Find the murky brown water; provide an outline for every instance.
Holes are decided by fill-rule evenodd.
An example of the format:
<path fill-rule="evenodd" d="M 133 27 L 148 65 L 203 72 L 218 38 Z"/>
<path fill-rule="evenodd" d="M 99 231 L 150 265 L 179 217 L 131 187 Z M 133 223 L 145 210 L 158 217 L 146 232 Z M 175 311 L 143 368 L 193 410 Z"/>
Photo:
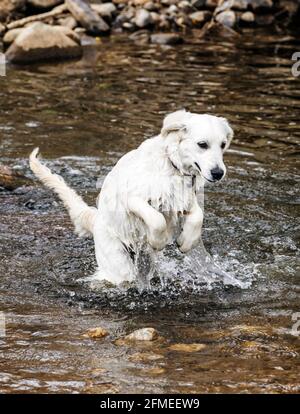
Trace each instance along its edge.
<path fill-rule="evenodd" d="M 196 112 L 210 112 L 228 117 L 237 134 L 227 156 L 228 176 L 224 182 L 206 190 L 204 244 L 218 263 L 243 283 L 249 282 L 250 287 L 242 289 L 217 284 L 196 289 L 187 282 L 178 287 L 170 282 L 163 288 L 155 280 L 152 291 L 140 293 L 134 286 L 128 290 L 110 289 L 94 292 L 75 280 L 91 273 L 95 264 L 92 241 L 77 239 L 64 209 L 39 183 L 10 192 L 0 191 L 0 311 L 5 313 L 7 329 L 6 338 L 0 338 L 0 392 L 31 392 L 161 392 L 300 392 L 299 341 L 292 316 L 299 311 L 299 172 L 297 162 L 299 155 L 300 80 L 291 75 L 291 56 L 300 46 L 295 38 L 249 32 L 243 42 L 231 43 L 195 42 L 172 48 L 135 45 L 122 38 L 87 49 L 83 61 L 8 69 L 7 78 L 0 78 L 0 134 L 1 162 L 18 168 L 29 176 L 27 157 L 32 148 L 38 145 L 54 170 L 58 172 L 91 203 L 95 200 L 97 178 L 106 174 L 119 157 L 159 130 L 164 113 L 183 107 Z M 116 339 L 136 328 L 152 325 L 164 339 L 147 344 L 129 346 L 115 343 Z M 85 339 L 82 334 L 94 326 L 106 327 L 111 335 L 101 340 Z M 188 353 L 169 349 L 175 343 L 201 343 L 207 346 L 201 351 Z"/>

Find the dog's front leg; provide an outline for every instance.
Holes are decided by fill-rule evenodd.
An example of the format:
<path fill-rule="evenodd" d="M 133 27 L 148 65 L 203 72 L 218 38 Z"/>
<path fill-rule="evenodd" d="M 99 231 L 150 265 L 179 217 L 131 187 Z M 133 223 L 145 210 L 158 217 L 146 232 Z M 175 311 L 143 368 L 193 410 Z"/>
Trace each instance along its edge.
<path fill-rule="evenodd" d="M 145 201 L 138 197 L 130 197 L 128 200 L 128 207 L 131 213 L 135 214 L 138 217 L 146 224 L 147 228 L 147 239 L 149 244 L 156 250 L 161 250 L 165 247 L 169 240 L 169 236 L 165 217 L 159 212 L 152 207 Z"/>
<path fill-rule="evenodd" d="M 180 235 L 177 240 L 178 247 L 182 253 L 185 253 L 192 249 L 199 241 L 201 237 L 203 218 L 203 213 L 197 202 L 196 196 L 194 199 L 193 205 L 190 211 L 186 214 L 184 222 L 182 231 Z"/>

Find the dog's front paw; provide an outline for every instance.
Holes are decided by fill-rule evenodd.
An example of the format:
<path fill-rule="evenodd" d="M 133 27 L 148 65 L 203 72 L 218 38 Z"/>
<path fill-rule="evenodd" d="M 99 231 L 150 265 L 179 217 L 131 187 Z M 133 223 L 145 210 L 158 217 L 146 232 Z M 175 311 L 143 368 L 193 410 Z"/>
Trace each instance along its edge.
<path fill-rule="evenodd" d="M 176 242 L 179 249 L 182 253 L 186 253 L 192 249 L 198 242 L 198 240 L 193 240 L 189 238 L 187 238 L 182 234 L 177 238 Z"/>
<path fill-rule="evenodd" d="M 169 235 L 167 229 L 166 222 L 162 221 L 160 224 L 150 230 L 148 234 L 148 242 L 153 249 L 158 250 L 163 250 L 168 243 L 169 241 Z"/>

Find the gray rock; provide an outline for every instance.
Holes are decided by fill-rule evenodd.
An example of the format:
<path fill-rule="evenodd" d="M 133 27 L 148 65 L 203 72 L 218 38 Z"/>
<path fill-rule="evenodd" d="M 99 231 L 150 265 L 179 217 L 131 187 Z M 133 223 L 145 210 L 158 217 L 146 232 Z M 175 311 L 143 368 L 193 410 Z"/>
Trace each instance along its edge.
<path fill-rule="evenodd" d="M 166 11 L 167 13 L 171 15 L 177 13 L 178 11 L 178 7 L 174 4 L 172 5 L 170 5 Z"/>
<path fill-rule="evenodd" d="M 97 4 L 93 4 L 91 5 L 92 9 L 98 13 L 101 17 L 107 17 L 111 18 L 112 16 L 117 10 L 116 6 L 112 3 L 111 2 L 109 3 Z"/>
<path fill-rule="evenodd" d="M 146 27 L 153 23 L 150 12 L 144 9 L 138 9 L 135 17 L 134 21 L 137 27 L 142 28 Z"/>
<path fill-rule="evenodd" d="M 49 9 L 58 5 L 59 4 L 63 3 L 63 0 L 27 0 L 27 3 L 31 6 L 42 9 Z"/>
<path fill-rule="evenodd" d="M 67 16 L 69 17 L 61 18 L 58 21 L 58 23 L 62 26 L 64 26 L 72 30 L 73 29 L 77 26 L 77 21 L 71 16 Z"/>
<path fill-rule="evenodd" d="M 201 26 L 212 17 L 212 13 L 209 11 L 198 11 L 189 15 L 189 19 L 190 18 L 193 25 L 197 26 Z"/>
<path fill-rule="evenodd" d="M 234 12 L 235 11 L 230 10 L 229 11 L 225 11 L 220 13 L 216 16 L 216 21 L 227 27 L 231 28 L 234 27 L 234 26 L 236 22 L 236 16 Z"/>
<path fill-rule="evenodd" d="M 255 21 L 255 16 L 253 12 L 249 11 L 242 13 L 240 17 L 240 20 L 245 23 L 254 23 Z"/>
<path fill-rule="evenodd" d="M 86 29 L 88 33 L 97 35 L 109 32 L 110 29 L 106 22 L 94 11 L 86 0 L 66 0 L 66 4 L 69 10 L 73 16 L 76 20 L 78 22 Z"/>
<path fill-rule="evenodd" d="M 16 63 L 27 63 L 35 61 L 54 59 L 62 59 L 80 57 L 82 54 L 82 48 L 76 34 L 68 28 L 60 26 L 52 26 L 39 22 L 37 22 L 26 28 L 18 35 L 6 52 L 6 56 L 7 60 Z"/>
<path fill-rule="evenodd" d="M 183 40 L 181 36 L 177 34 L 173 33 L 157 33 L 159 34 L 155 34 L 151 35 L 151 43 L 163 45 L 173 45 L 178 44 L 183 42 Z"/>

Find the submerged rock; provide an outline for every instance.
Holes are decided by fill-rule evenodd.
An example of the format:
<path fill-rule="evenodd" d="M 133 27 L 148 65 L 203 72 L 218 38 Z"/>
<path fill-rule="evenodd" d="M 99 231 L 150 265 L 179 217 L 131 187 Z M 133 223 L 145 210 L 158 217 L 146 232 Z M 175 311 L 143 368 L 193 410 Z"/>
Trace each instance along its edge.
<path fill-rule="evenodd" d="M 75 19 L 86 29 L 88 33 L 97 35 L 109 32 L 110 28 L 107 24 L 97 12 L 92 9 L 89 3 L 85 0 L 66 0 L 66 4 L 69 10 Z"/>
<path fill-rule="evenodd" d="M 134 331 L 125 337 L 125 340 L 130 341 L 152 341 L 158 338 L 158 334 L 156 330 L 154 328 L 148 327 L 150 328 L 144 328 Z"/>
<path fill-rule="evenodd" d="M 71 30 L 66 27 L 58 26 L 52 26 L 38 22 L 24 29 L 16 38 L 6 52 L 6 57 L 8 61 L 15 63 L 25 63 L 42 60 L 57 59 L 63 59 L 79 57 L 82 55 L 82 48 L 79 40 L 76 34 Z"/>
<path fill-rule="evenodd" d="M 200 38 L 205 37 L 219 37 L 233 39 L 238 37 L 239 35 L 235 30 L 218 22 L 213 22 L 209 21 L 211 22 L 207 22 L 200 32 L 199 35 Z"/>
<path fill-rule="evenodd" d="M 151 35 L 151 42 L 155 44 L 166 45 L 173 45 L 178 44 L 183 42 L 183 40 L 181 36 L 177 34 L 171 33 L 158 33 L 160 34 L 155 34 Z"/>
<path fill-rule="evenodd" d="M 197 343 L 188 344 L 178 343 L 179 344 L 174 344 L 169 347 L 169 349 L 173 351 L 184 352 L 197 352 L 202 350 L 206 348 L 206 346 L 205 344 Z"/>
<path fill-rule="evenodd" d="M 140 353 L 142 352 L 137 352 L 130 356 L 129 355 L 129 360 L 137 362 L 150 362 L 160 360 L 164 358 L 164 356 L 160 354 L 148 352 Z"/>
<path fill-rule="evenodd" d="M 91 328 L 85 335 L 84 333 L 84 337 L 87 337 L 93 339 L 99 339 L 107 336 L 108 335 L 109 335 L 108 331 L 101 327 Z"/>

